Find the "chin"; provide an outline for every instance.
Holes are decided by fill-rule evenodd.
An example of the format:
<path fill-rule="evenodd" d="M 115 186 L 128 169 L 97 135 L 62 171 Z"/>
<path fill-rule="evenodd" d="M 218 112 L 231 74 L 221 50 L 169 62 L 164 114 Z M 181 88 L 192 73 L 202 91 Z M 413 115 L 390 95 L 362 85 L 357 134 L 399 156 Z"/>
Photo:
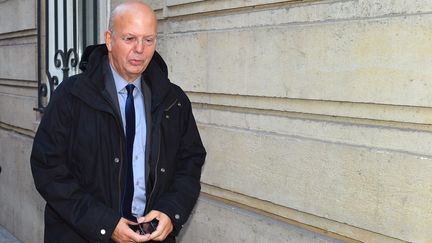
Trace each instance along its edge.
<path fill-rule="evenodd" d="M 129 72 L 135 74 L 139 75 L 139 73 L 140 75 L 143 71 L 144 73 L 145 67 L 133 67 L 129 69 Z"/>

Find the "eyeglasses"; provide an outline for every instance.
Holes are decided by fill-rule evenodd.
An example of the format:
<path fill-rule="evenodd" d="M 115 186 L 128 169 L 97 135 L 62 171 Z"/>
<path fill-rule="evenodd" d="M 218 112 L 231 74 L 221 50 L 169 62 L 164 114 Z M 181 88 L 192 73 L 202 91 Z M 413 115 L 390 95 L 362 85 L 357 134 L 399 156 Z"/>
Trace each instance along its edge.
<path fill-rule="evenodd" d="M 151 46 L 155 44 L 157 36 L 148 36 L 141 39 L 133 35 L 124 35 L 126 36 L 121 36 L 120 38 L 125 44 L 129 45 L 133 45 L 135 46 L 139 44 L 137 43 L 142 43 L 147 46 Z"/>

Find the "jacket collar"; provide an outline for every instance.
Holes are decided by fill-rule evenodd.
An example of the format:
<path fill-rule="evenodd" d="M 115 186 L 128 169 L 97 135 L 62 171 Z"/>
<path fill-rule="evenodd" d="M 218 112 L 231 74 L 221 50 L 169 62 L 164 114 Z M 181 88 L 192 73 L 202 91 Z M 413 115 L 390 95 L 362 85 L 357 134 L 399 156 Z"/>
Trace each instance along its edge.
<path fill-rule="evenodd" d="M 106 73 L 111 71 L 108 65 L 100 65 L 106 61 L 107 61 L 108 51 L 105 44 L 87 47 L 80 63 L 80 67 L 84 72 L 72 89 L 72 93 L 97 108 L 105 110 L 101 106 L 111 99 L 109 95 L 106 91 L 104 79 Z M 150 89 L 152 97 L 151 98 L 151 108 L 152 112 L 161 104 L 168 93 L 170 84 L 168 77 L 168 70 L 166 64 L 158 52 L 155 52 L 148 66 L 142 75 L 144 81 Z M 94 94 L 102 94 L 102 96 L 98 96 Z"/>

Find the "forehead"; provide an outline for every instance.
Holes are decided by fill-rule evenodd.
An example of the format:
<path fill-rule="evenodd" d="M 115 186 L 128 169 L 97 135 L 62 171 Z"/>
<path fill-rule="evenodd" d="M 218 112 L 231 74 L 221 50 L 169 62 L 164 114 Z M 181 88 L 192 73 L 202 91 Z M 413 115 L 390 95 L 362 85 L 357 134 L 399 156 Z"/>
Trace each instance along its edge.
<path fill-rule="evenodd" d="M 157 22 L 155 17 L 153 13 L 148 11 L 144 11 L 138 8 L 136 9 L 129 9 L 119 12 L 115 17 L 113 21 L 113 28 L 116 32 L 123 33 L 127 33 L 139 35 L 152 35 L 156 34 L 157 30 Z"/>

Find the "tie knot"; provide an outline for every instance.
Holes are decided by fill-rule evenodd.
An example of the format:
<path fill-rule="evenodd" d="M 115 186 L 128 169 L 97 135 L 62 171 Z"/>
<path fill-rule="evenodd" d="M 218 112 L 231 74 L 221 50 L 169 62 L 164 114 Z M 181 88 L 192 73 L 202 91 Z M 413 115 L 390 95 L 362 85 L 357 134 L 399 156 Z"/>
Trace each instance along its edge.
<path fill-rule="evenodd" d="M 127 86 L 126 84 L 126 89 L 129 97 L 130 94 L 131 96 L 133 92 L 135 86 L 132 84 L 128 84 Z"/>

